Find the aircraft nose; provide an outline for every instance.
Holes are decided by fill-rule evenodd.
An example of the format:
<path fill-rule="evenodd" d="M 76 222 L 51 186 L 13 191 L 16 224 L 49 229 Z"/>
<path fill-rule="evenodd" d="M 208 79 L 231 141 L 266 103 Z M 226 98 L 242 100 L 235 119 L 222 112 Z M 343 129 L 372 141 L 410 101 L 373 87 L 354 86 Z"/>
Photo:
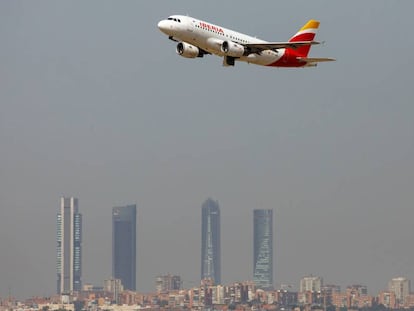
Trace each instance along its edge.
<path fill-rule="evenodd" d="M 160 30 L 165 33 L 166 33 L 169 28 L 168 25 L 169 24 L 166 20 L 162 20 L 157 24 L 159 25 L 157 25 Z"/>

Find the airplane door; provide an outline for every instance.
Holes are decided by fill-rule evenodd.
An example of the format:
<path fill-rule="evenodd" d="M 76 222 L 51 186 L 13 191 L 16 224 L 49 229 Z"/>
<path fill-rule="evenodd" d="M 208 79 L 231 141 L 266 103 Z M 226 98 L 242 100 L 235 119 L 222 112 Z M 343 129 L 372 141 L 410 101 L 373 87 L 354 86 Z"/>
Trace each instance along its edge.
<path fill-rule="evenodd" d="M 188 22 L 187 25 L 187 29 L 189 32 L 193 32 L 195 27 L 194 25 L 195 21 L 193 20 L 192 20 Z"/>
<path fill-rule="evenodd" d="M 197 40 L 196 35 L 194 31 L 195 29 L 195 25 L 196 21 L 194 20 L 192 20 L 188 22 L 187 26 L 187 30 L 188 30 L 190 34 L 191 39 L 191 41 L 192 39 L 195 44 Z"/>

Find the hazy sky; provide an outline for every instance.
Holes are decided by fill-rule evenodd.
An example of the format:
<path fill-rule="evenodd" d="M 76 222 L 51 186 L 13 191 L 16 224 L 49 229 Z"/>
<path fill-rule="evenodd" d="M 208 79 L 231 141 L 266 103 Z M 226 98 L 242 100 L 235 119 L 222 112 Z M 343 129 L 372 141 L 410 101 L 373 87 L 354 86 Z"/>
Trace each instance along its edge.
<path fill-rule="evenodd" d="M 138 204 L 138 291 L 154 291 L 157 274 L 170 273 L 181 275 L 186 288 L 198 284 L 200 275 L 201 205 L 208 196 L 220 202 L 222 229 L 222 281 L 252 280 L 252 215 L 255 208 L 274 209 L 275 285 L 293 284 L 297 289 L 300 277 L 310 274 L 323 276 L 325 282 L 344 286 L 356 283 L 367 284 L 370 294 L 385 289 L 391 277 L 404 276 L 414 280 L 414 104 L 413 69 L 414 42 L 412 38 L 414 1 L 410 0 L 324 1 L 249 1 L 166 1 L 5 1 L 0 3 L 0 297 L 7 296 L 9 286 L 14 296 L 50 295 L 56 292 L 56 216 L 61 196 L 77 196 L 83 219 L 83 283 L 102 284 L 111 274 L 111 207 L 125 204 Z M 310 56 L 335 57 L 339 61 L 305 69 L 275 69 L 239 63 L 233 68 L 223 68 L 221 58 L 185 59 L 176 55 L 174 42 L 168 40 L 156 27 L 158 21 L 174 13 L 186 14 L 272 41 L 285 41 L 311 17 L 322 21 L 317 39 L 327 43 L 312 48 Z"/>

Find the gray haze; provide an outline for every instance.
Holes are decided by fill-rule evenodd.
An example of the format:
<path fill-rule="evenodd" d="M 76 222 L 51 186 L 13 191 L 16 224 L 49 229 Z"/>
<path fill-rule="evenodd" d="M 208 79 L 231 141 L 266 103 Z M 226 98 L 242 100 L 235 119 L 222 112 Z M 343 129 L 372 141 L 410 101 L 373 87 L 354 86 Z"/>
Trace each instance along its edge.
<path fill-rule="evenodd" d="M 275 283 L 298 284 L 300 277 L 310 274 L 323 276 L 326 283 L 345 285 L 364 283 L 372 294 L 385 289 L 389 278 L 402 275 L 414 280 L 414 222 L 414 105 L 413 68 L 414 42 L 412 38 L 414 1 L 410 0 L 324 1 L 249 1 L 189 1 L 5 1 L 0 3 L 0 297 L 7 296 L 9 286 L 14 296 L 51 295 L 56 291 L 56 216 L 60 196 L 77 196 L 84 221 L 83 281 L 100 285 L 111 275 L 111 208 L 118 205 L 138 204 L 138 291 L 154 291 L 156 275 L 167 272 L 181 275 L 187 288 L 199 283 L 201 203 L 209 197 L 219 201 L 222 216 L 222 278 L 224 283 L 252 279 L 252 217 L 254 208 L 273 208 L 275 217 Z M 285 41 L 310 18 L 320 19 L 322 25 L 316 39 L 326 41 L 326 45 L 313 47 L 310 56 L 338 58 L 337 62 L 306 69 L 274 69 L 239 63 L 233 68 L 223 68 L 219 57 L 190 60 L 175 55 L 175 45 L 155 27 L 158 21 L 173 13 L 187 14 L 268 40 Z"/>

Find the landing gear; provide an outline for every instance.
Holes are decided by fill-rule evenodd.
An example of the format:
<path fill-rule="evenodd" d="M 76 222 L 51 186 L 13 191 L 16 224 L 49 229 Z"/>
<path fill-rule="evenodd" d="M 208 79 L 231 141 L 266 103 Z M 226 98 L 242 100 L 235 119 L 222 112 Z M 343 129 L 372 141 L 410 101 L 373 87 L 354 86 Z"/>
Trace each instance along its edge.
<path fill-rule="evenodd" d="M 224 56 L 223 61 L 223 66 L 227 67 L 228 66 L 234 66 L 235 64 L 235 59 L 237 58 L 229 56 Z"/>

